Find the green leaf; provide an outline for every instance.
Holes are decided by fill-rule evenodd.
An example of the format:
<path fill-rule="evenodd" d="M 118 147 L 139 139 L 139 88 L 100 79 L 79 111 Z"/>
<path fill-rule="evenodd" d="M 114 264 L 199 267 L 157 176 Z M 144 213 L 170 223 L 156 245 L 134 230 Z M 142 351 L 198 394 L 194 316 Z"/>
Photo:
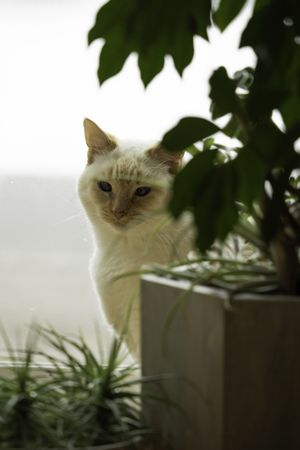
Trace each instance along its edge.
<path fill-rule="evenodd" d="M 176 30 L 174 30 L 174 39 L 172 47 L 170 50 L 170 53 L 173 58 L 174 64 L 176 69 L 181 77 L 184 69 L 191 63 L 194 54 L 193 35 L 190 31 L 183 28 L 179 28 Z"/>
<path fill-rule="evenodd" d="M 182 150 L 194 143 L 200 141 L 205 138 L 219 131 L 219 127 L 209 121 L 205 119 L 194 117 L 187 117 L 180 120 L 178 124 L 172 129 L 165 134 L 162 141 L 162 145 L 169 150 L 174 151 Z"/>
<path fill-rule="evenodd" d="M 169 206 L 172 213 L 176 218 L 186 209 L 194 206 L 198 195 L 200 186 L 204 179 L 210 175 L 215 163 L 215 160 L 217 156 L 217 150 L 208 150 L 210 151 L 198 152 L 177 175 L 174 181 L 172 191 L 172 195 Z"/>
<path fill-rule="evenodd" d="M 125 40 L 121 29 L 116 27 L 110 35 L 110 39 L 106 41 L 102 49 L 100 56 L 99 68 L 98 72 L 98 76 L 100 84 L 117 74 L 122 68 L 127 58 L 132 50 L 129 43 Z"/>
<path fill-rule="evenodd" d="M 230 119 L 227 123 L 222 129 L 221 131 L 229 137 L 238 139 L 242 142 L 246 142 L 247 140 L 247 135 L 241 123 L 237 117 L 236 115 L 232 115 Z"/>
<path fill-rule="evenodd" d="M 262 9 L 269 4 L 271 0 L 256 0 L 254 10 L 255 13 L 259 11 L 261 9 Z"/>
<path fill-rule="evenodd" d="M 199 193 L 199 197 L 194 212 L 194 218 L 197 228 L 196 244 L 199 250 L 204 253 L 213 243 L 216 237 L 216 212 L 218 205 L 218 196 L 220 191 L 219 180 L 215 177 L 211 177 L 210 182 L 206 183 L 204 188 L 204 192 Z M 210 212 L 208 215 L 208 211 Z"/>
<path fill-rule="evenodd" d="M 127 56 L 134 51 L 138 53 L 140 71 L 143 82 L 146 86 L 163 68 L 163 60 L 166 55 L 171 55 L 174 61 L 175 67 L 181 76 L 183 71 L 191 62 L 194 54 L 193 37 L 198 34 L 207 40 L 207 34 L 206 30 L 210 24 L 211 0 L 190 0 L 186 2 L 179 0 L 166 0 L 162 2 L 158 0 L 147 1 L 143 3 L 139 0 L 110 0 L 98 12 L 95 23 L 89 32 L 88 37 L 89 44 L 95 40 L 101 38 L 105 39 L 104 54 L 115 52 L 116 63 L 113 63 L 112 58 L 100 58 L 100 65 L 104 64 L 103 68 L 99 68 L 98 74 L 102 82 L 120 71 Z M 116 29 L 122 38 L 122 42 L 116 43 Z M 128 53 L 124 48 L 130 48 Z M 113 67 L 109 67 L 112 62 Z"/>
<path fill-rule="evenodd" d="M 300 109 L 300 93 L 299 96 L 289 96 L 286 100 L 280 107 L 280 111 L 282 115 L 284 121 L 285 127 L 289 128 L 297 124 L 300 124 L 300 117 L 299 113 Z"/>
<path fill-rule="evenodd" d="M 196 200 L 194 214 L 195 221 L 197 226 L 197 233 L 196 244 L 201 252 L 205 252 L 212 244 L 217 239 L 224 240 L 228 234 L 234 227 L 238 219 L 238 211 L 235 203 L 236 193 L 236 176 L 232 162 L 223 165 L 213 167 L 210 176 L 206 178 L 200 186 Z"/>
<path fill-rule="evenodd" d="M 263 237 L 265 242 L 269 243 L 275 236 L 284 226 L 281 219 L 282 217 L 282 213 L 286 207 L 284 198 L 287 187 L 289 183 L 289 178 L 286 172 L 282 172 L 275 182 L 272 183 L 273 192 L 272 194 L 272 198 L 269 198 L 266 194 L 264 197 L 264 202 L 263 206 L 264 212 L 262 220 L 261 229 Z"/>
<path fill-rule="evenodd" d="M 201 0 L 201 3 L 197 0 L 190 0 L 191 10 L 189 19 L 192 29 L 194 29 L 196 33 L 204 39 L 208 41 L 207 28 L 211 26 L 211 0 Z"/>
<path fill-rule="evenodd" d="M 131 0 L 110 0 L 100 8 L 97 14 L 95 24 L 90 30 L 88 34 L 88 44 L 90 44 L 95 40 L 99 38 L 105 38 L 109 36 L 113 28 L 120 26 L 121 23 L 126 24 L 128 19 L 134 8 L 136 2 Z"/>
<path fill-rule="evenodd" d="M 225 68 L 220 66 L 213 74 L 210 79 L 210 87 L 211 85 L 210 96 L 212 103 L 211 111 L 214 119 L 222 116 L 228 113 L 237 111 L 238 99 L 235 92 L 237 85 L 237 80 L 230 79 Z"/>
<path fill-rule="evenodd" d="M 228 234 L 232 230 L 238 219 L 238 210 L 236 204 L 237 176 L 233 162 L 229 162 L 217 168 L 220 185 L 219 195 L 220 197 L 218 200 L 219 208 L 217 207 L 216 233 L 216 237 L 221 240 L 224 240 Z"/>
<path fill-rule="evenodd" d="M 273 109 L 279 109 L 285 98 L 287 97 L 288 91 L 283 89 L 276 89 L 267 86 L 263 86 L 257 78 L 252 88 L 249 96 L 247 100 L 247 109 L 250 117 L 254 121 L 271 115 Z"/>
<path fill-rule="evenodd" d="M 142 80 L 145 87 L 149 84 L 156 75 L 163 69 L 165 57 L 164 56 L 164 52 L 157 42 L 157 44 L 151 47 L 148 52 L 140 53 L 138 59 L 138 63 Z"/>
<path fill-rule="evenodd" d="M 221 31 L 223 31 L 239 13 L 245 4 L 247 0 L 221 0 L 218 8 L 213 16 L 214 21 Z"/>
<path fill-rule="evenodd" d="M 250 146 L 244 148 L 233 162 L 235 166 L 238 178 L 238 190 L 236 199 L 251 208 L 255 199 L 259 197 L 264 188 L 264 183 L 267 170 L 267 166 L 264 162 L 253 150 Z"/>

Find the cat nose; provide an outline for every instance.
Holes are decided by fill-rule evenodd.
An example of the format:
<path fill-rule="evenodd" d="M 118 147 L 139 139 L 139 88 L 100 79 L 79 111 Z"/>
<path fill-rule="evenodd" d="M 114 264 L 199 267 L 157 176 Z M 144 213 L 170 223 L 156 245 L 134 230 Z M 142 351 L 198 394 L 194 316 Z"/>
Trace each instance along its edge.
<path fill-rule="evenodd" d="M 113 214 L 119 219 L 120 219 L 126 215 L 127 213 L 126 209 L 122 208 L 118 208 L 113 210 Z"/>

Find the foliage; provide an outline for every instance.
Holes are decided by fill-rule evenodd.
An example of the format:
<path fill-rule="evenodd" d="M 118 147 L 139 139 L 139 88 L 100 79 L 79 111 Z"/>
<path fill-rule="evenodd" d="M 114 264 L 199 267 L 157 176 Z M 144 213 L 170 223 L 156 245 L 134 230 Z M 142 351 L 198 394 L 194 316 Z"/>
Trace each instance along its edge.
<path fill-rule="evenodd" d="M 233 299 L 236 294 L 246 293 L 261 294 L 267 294 L 278 293 L 279 289 L 278 277 L 270 260 L 266 259 L 259 250 L 239 236 L 235 235 L 230 235 L 223 244 L 215 243 L 207 253 L 201 256 L 196 252 L 191 254 L 188 259 L 181 261 L 177 261 L 167 266 L 156 265 L 152 264 L 141 271 L 141 274 L 153 274 L 173 279 L 180 279 L 188 282 L 191 288 L 197 285 L 202 285 L 225 289 L 228 295 L 228 300 Z M 252 230 L 250 235 L 253 237 Z"/>
<path fill-rule="evenodd" d="M 295 169 L 299 168 L 300 156 L 295 149 L 295 143 L 300 134 L 300 9 L 297 0 L 254 0 L 253 14 L 241 36 L 240 47 L 250 46 L 254 51 L 258 60 L 255 69 L 247 67 L 230 76 L 224 67 L 219 67 L 210 77 L 210 91 L 212 122 L 201 118 L 189 117 L 183 119 L 163 136 L 163 143 L 169 151 L 175 151 L 207 138 L 206 143 L 202 148 L 175 178 L 170 208 L 176 218 L 188 209 L 192 212 L 197 230 L 197 247 L 204 253 L 217 239 L 222 240 L 237 227 L 240 219 L 239 204 L 243 204 L 256 221 L 260 234 L 269 248 L 283 289 L 291 293 L 300 292 L 300 278 L 298 250 L 300 242 L 300 223 L 298 209 L 300 194 L 299 185 L 292 180 Z M 193 42 L 195 35 L 207 39 L 207 28 L 214 24 L 222 31 L 229 25 L 246 3 L 246 0 L 177 0 L 171 1 L 111 0 L 99 10 L 94 27 L 89 31 L 89 43 L 99 38 L 106 40 L 101 52 L 98 76 L 101 83 L 120 71 L 127 57 L 133 52 L 137 52 L 141 77 L 146 86 L 162 70 L 166 54 L 172 56 L 176 69 L 180 76 L 192 60 L 194 55 Z M 230 157 L 232 149 L 227 149 L 227 158 L 219 158 L 221 146 L 215 138 L 209 138 L 217 131 L 240 142 L 235 148 L 236 157 Z M 274 110 L 280 113 L 285 127 L 278 127 L 273 120 Z M 227 123 L 220 128 L 213 121 L 224 116 L 228 116 Z"/>
<path fill-rule="evenodd" d="M 4 334 L 10 354 L 10 365 L 9 374 L 0 376 L 0 448 L 73 448 L 104 444 L 128 442 L 134 443 L 150 432 L 141 418 L 140 403 L 141 398 L 140 387 L 146 380 L 139 379 L 135 374 L 136 366 L 120 365 L 122 361 L 120 354 L 121 340 L 117 339 L 113 342 L 107 364 L 102 364 L 81 337 L 70 338 L 61 336 L 52 329 L 39 329 L 38 333 L 49 343 L 52 352 L 40 353 L 33 349 L 31 344 L 36 338 L 36 334 L 24 351 L 13 350 L 7 336 Z M 38 354 L 45 358 L 50 364 L 48 369 L 43 365 L 34 365 L 34 357 Z M 57 353 L 53 357 L 53 350 Z"/>

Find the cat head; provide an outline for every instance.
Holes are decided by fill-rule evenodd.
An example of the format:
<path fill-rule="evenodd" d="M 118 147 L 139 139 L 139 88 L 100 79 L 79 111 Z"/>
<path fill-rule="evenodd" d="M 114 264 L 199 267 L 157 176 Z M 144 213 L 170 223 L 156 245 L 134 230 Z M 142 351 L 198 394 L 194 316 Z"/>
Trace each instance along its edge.
<path fill-rule="evenodd" d="M 103 131 L 92 121 L 85 119 L 84 124 L 85 137 L 88 148 L 87 165 L 79 181 L 79 194 L 82 202 L 90 218 L 94 224 L 104 222 L 117 230 L 124 230 L 143 223 L 152 221 L 165 207 L 168 197 L 170 181 L 179 168 L 184 152 L 168 153 L 160 144 L 123 141 L 116 138 Z"/>

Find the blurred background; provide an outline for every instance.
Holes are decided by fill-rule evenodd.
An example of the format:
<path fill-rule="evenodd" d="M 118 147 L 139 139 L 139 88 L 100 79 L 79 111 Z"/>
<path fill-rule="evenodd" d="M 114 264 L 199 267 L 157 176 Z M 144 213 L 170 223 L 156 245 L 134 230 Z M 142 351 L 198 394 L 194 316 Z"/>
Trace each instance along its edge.
<path fill-rule="evenodd" d="M 194 115 L 209 117 L 208 104 L 208 79 L 213 69 L 223 65 L 228 68 L 229 74 L 248 65 L 254 65 L 254 56 L 249 49 L 238 50 L 240 31 L 251 14 L 251 5 L 247 6 L 222 36 L 217 30 L 210 30 L 211 45 L 199 38 L 195 42 L 196 56 L 191 66 L 187 68 L 182 79 L 176 74 L 171 61 L 167 59 L 164 70 L 145 91 L 139 77 L 135 57 L 130 58 L 121 74 L 108 81 L 100 89 L 96 75 L 100 42 L 95 42 L 89 49 L 87 45 L 87 33 L 93 24 L 96 12 L 104 2 L 96 0 L 0 0 L 0 53 L 1 57 L 0 88 L 0 293 L 1 321 L 11 338 L 20 342 L 31 320 L 52 325 L 59 331 L 69 333 L 81 330 L 92 346 L 95 342 L 94 323 L 102 330 L 105 343 L 109 341 L 111 332 L 105 321 L 89 277 L 88 263 L 93 249 L 91 233 L 77 197 L 76 185 L 78 177 L 85 166 L 86 152 L 82 124 L 84 116 L 94 120 L 104 129 L 120 137 L 159 138 L 183 116 Z"/>

